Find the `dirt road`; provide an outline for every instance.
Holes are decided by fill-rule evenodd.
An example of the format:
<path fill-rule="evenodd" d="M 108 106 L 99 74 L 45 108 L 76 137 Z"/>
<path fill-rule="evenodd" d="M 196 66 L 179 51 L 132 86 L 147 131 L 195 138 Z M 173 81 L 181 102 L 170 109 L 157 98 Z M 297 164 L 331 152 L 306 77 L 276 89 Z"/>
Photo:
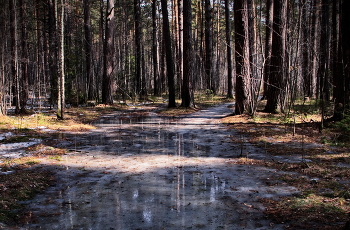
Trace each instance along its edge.
<path fill-rule="evenodd" d="M 122 229 L 283 229 L 282 225 L 277 225 L 263 216 L 264 207 L 257 200 L 266 197 L 270 198 L 288 195 L 298 191 L 292 187 L 267 186 L 265 182 L 276 172 L 274 170 L 261 167 L 235 164 L 241 152 L 241 146 L 231 141 L 239 134 L 220 123 L 220 119 L 233 111 L 225 104 L 200 111 L 180 119 L 160 118 L 151 113 L 148 117 L 134 117 L 118 112 L 104 117 L 96 123 L 97 129 L 89 133 L 61 134 L 56 137 L 57 147 L 67 148 L 71 151 L 62 157 L 61 161 L 49 160 L 43 162 L 43 167 L 53 169 L 58 185 L 49 188 L 42 194 L 28 202 L 27 209 L 32 218 L 21 229 Z M 244 151 L 249 151 L 252 156 L 257 155 L 263 157 L 259 150 L 246 144 Z"/>

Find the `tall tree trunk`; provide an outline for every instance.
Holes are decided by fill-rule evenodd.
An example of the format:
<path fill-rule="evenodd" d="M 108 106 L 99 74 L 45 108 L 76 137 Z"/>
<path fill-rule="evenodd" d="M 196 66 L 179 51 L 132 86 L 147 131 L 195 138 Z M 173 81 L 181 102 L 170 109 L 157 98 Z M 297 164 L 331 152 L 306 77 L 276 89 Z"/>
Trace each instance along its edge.
<path fill-rule="evenodd" d="M 104 69 L 103 73 L 102 92 L 102 103 L 112 105 L 113 103 L 113 97 L 114 87 L 113 83 L 114 79 L 114 63 L 113 58 L 114 60 L 114 27 L 115 29 L 114 22 L 115 19 L 114 14 L 114 0 L 107 0 L 106 17 L 105 27 L 104 50 Z"/>
<path fill-rule="evenodd" d="M 266 22 L 265 29 L 266 33 L 265 42 L 265 54 L 263 78 L 263 99 L 267 99 L 268 85 L 269 78 L 270 72 L 271 59 L 272 41 L 272 35 L 273 29 L 272 31 L 273 23 L 273 0 L 266 0 Z"/>
<path fill-rule="evenodd" d="M 157 0 L 153 0 L 152 3 L 152 44 L 153 64 L 153 70 L 154 90 L 154 95 L 156 96 L 160 96 L 161 94 L 160 90 L 159 77 L 158 57 L 158 48 L 157 43 L 158 45 L 157 38 L 158 40 L 157 33 Z"/>
<path fill-rule="evenodd" d="M 179 83 L 183 81 L 183 0 L 177 0 L 177 4 L 178 10 L 177 9 L 178 15 L 178 46 L 177 44 L 178 50 L 178 55 L 177 59 L 178 67 L 178 81 Z M 182 96 L 182 86 L 183 85 L 179 84 L 179 90 Z"/>
<path fill-rule="evenodd" d="M 321 0 L 313 0 L 311 1 L 312 17 L 312 24 L 311 33 L 309 33 L 313 36 L 312 39 L 312 57 L 310 58 L 312 61 L 311 69 L 310 71 L 312 75 L 311 79 L 312 85 L 311 87 L 312 91 L 312 96 L 316 96 L 316 98 L 319 98 L 319 87 L 317 75 L 318 70 L 319 66 L 318 64 L 319 56 L 319 49 L 318 51 L 320 40 L 319 42 L 320 34 L 320 5 L 318 2 Z"/>
<path fill-rule="evenodd" d="M 91 100 L 95 99 L 94 95 L 95 91 L 94 88 L 93 67 L 92 63 L 93 57 L 92 42 L 92 38 L 91 17 L 91 12 L 90 1 L 92 0 L 85 0 L 83 1 L 84 5 L 84 34 L 85 40 L 84 38 L 85 48 L 85 58 L 87 86 L 87 100 Z"/>
<path fill-rule="evenodd" d="M 350 35 L 350 31 L 349 27 L 350 19 L 348 13 L 350 9 L 350 1 L 339 1 L 338 5 L 339 13 L 339 41 L 338 48 L 336 52 L 335 56 L 337 56 L 334 61 L 335 62 L 334 67 L 334 78 L 333 82 L 334 86 L 334 98 L 335 104 L 333 118 L 335 120 L 340 120 L 344 118 L 345 112 L 349 107 L 349 96 L 350 66 L 350 47 L 349 43 Z"/>
<path fill-rule="evenodd" d="M 135 69 L 136 73 L 136 93 L 144 97 L 145 93 L 143 86 L 143 82 L 144 74 L 142 70 L 143 56 L 143 51 L 142 47 L 143 41 L 142 42 L 143 37 L 142 30 L 141 15 L 140 0 L 134 0 L 134 10 L 135 30 L 135 43 L 136 51 L 135 49 L 136 55 L 135 53 L 136 61 L 136 65 Z"/>
<path fill-rule="evenodd" d="M 193 80 L 193 59 L 192 36 L 192 11 L 191 0 L 183 0 L 183 6 L 184 4 L 183 11 L 183 43 L 184 41 L 183 48 L 184 48 L 183 55 L 183 74 L 182 95 L 182 106 L 187 107 L 194 107 L 194 103 Z"/>
<path fill-rule="evenodd" d="M 307 14 L 308 13 L 307 8 L 307 0 L 303 0 L 300 4 L 301 4 L 301 15 L 302 13 L 301 20 L 302 20 L 301 27 L 301 58 L 301 73 L 303 80 L 303 91 L 304 97 L 308 97 L 308 98 L 312 97 L 312 93 L 311 89 L 312 83 L 312 78 L 309 69 L 309 63 L 310 65 L 309 58 L 309 39 L 309 27 L 308 23 L 306 23 L 308 19 Z"/>
<path fill-rule="evenodd" d="M 59 65 L 58 72 L 59 79 L 58 84 L 58 104 L 57 117 L 60 119 L 64 119 L 65 105 L 65 72 L 64 68 L 65 64 L 64 59 L 65 59 L 64 46 L 64 25 L 65 5 L 65 0 L 61 0 L 60 10 L 60 14 L 58 19 L 59 27 L 59 43 L 58 41 L 59 46 L 58 55 L 59 53 L 58 67 Z"/>
<path fill-rule="evenodd" d="M 350 27 L 349 29 L 350 21 L 350 17 L 348 13 L 350 12 L 350 2 L 348 1 L 344 1 L 344 5 L 342 9 L 342 33 L 343 39 L 342 37 L 343 56 L 343 60 L 345 71 L 344 69 L 345 83 L 345 90 L 344 88 L 345 94 L 344 105 L 346 105 L 348 109 L 349 108 L 350 92 L 350 88 L 349 90 L 350 84 L 350 43 L 349 45 L 350 37 Z"/>
<path fill-rule="evenodd" d="M 340 34 L 340 28 L 342 24 L 341 21 L 341 9 L 342 3 L 339 1 L 333 1 L 332 10 L 332 58 L 333 90 L 333 98 L 335 105 L 334 107 L 333 120 L 340 120 L 344 118 L 345 107 L 344 103 L 345 95 L 345 85 L 341 62 L 342 58 L 342 48 L 341 40 L 342 36 Z"/>
<path fill-rule="evenodd" d="M 28 44 L 27 39 L 28 41 L 27 22 L 27 8 L 26 1 L 24 0 L 20 0 L 20 6 L 21 30 L 21 46 L 22 50 L 21 57 L 21 73 L 20 96 L 20 112 L 22 113 L 26 113 L 26 107 L 28 99 L 29 94 L 28 83 L 28 65 L 29 57 L 28 48 Z"/>
<path fill-rule="evenodd" d="M 319 49 L 319 67 L 317 76 L 319 80 L 319 92 L 320 98 L 322 101 L 326 100 L 330 100 L 329 92 L 328 75 L 328 68 L 329 70 L 328 63 L 329 47 L 328 43 L 329 39 L 329 0 L 322 0 L 320 8 L 321 8 L 321 25 L 320 29 L 321 29 Z"/>
<path fill-rule="evenodd" d="M 232 56 L 231 37 L 231 21 L 230 17 L 229 0 L 225 0 L 225 16 L 226 26 L 225 33 L 226 31 L 226 36 L 227 60 L 227 76 L 228 86 L 227 91 L 228 89 L 227 97 L 229 98 L 233 98 L 233 77 L 232 73 L 233 69 L 232 62 Z"/>
<path fill-rule="evenodd" d="M 6 114 L 6 110 L 5 93 L 5 73 L 4 68 L 0 68 L 0 116 Z M 5 48 L 5 44 L 3 43 L 1 43 L 1 53 L 0 62 L 3 67 L 5 66 L 5 51 L 4 53 Z M 3 27 L 3 23 L 0 22 L 0 29 L 4 29 Z"/>
<path fill-rule="evenodd" d="M 214 86 L 213 75 L 213 14 L 213 10 L 210 3 L 210 0 L 205 0 L 205 52 L 205 75 L 207 83 L 207 89 L 212 90 L 213 93 L 216 93 L 216 90 Z"/>
<path fill-rule="evenodd" d="M 236 0 L 234 4 L 234 12 L 235 34 L 235 49 L 236 71 L 236 77 L 235 96 L 236 100 L 235 107 L 235 114 L 239 115 L 244 113 L 247 102 L 247 73 L 248 75 L 247 68 L 247 61 L 246 57 L 247 57 L 246 53 L 248 49 L 247 26 L 247 11 L 246 13 L 247 0 Z"/>
<path fill-rule="evenodd" d="M 50 103 L 51 105 L 56 104 L 58 96 L 57 97 L 58 93 L 57 87 L 58 83 L 57 66 L 57 27 L 56 23 L 57 15 L 57 11 L 56 7 L 55 0 L 49 0 L 48 9 L 48 27 L 49 33 L 48 40 L 49 44 L 48 49 L 48 74 L 50 77 L 50 81 L 51 85 L 50 86 Z"/>
<path fill-rule="evenodd" d="M 255 4 L 253 0 L 247 0 L 247 18 L 248 23 L 247 24 L 247 34 L 250 35 L 245 37 L 248 39 L 248 49 L 246 53 L 246 57 L 249 62 L 248 64 L 247 85 L 249 87 L 248 92 L 248 98 L 249 108 L 248 106 L 249 113 L 253 114 L 255 112 L 258 100 L 260 88 L 258 72 L 257 51 L 257 38 L 256 34 L 257 32 L 256 25 L 256 21 Z"/>
<path fill-rule="evenodd" d="M 270 113 L 276 113 L 278 105 L 281 95 L 281 91 L 284 90 L 283 85 L 284 80 L 283 77 L 283 67 L 284 63 L 283 62 L 284 56 L 285 50 L 284 52 L 283 39 L 284 39 L 283 34 L 283 6 L 286 0 L 274 0 L 273 21 L 273 25 L 271 58 L 270 74 L 269 79 L 269 85 L 267 95 L 267 103 L 265 107 L 264 111 Z"/>
<path fill-rule="evenodd" d="M 169 24 L 168 13 L 167 4 L 167 0 L 161 0 L 162 11 L 163 17 L 163 41 L 165 45 L 166 59 L 167 73 L 169 98 L 168 105 L 169 108 L 174 107 L 176 107 L 176 101 L 175 88 L 174 75 L 175 77 L 174 64 L 172 50 L 172 46 L 170 30 Z"/>
<path fill-rule="evenodd" d="M 4 33 L 0 34 L 0 66 L 1 64 L 0 71 L 0 115 L 2 115 L 6 114 L 5 89 L 5 49 L 6 45 L 5 41 L 4 43 L 5 37 Z M 0 24 L 0 31 L 5 31 L 5 21 L 4 19 L 6 18 L 5 11 L 7 11 L 7 6 L 6 8 L 3 1 L 1 5 Z"/>
<path fill-rule="evenodd" d="M 13 79 L 13 92 L 14 100 L 13 100 L 15 107 L 15 112 L 17 115 L 20 111 L 20 86 L 19 71 L 18 48 L 17 21 L 16 0 L 11 0 L 9 1 L 10 19 L 11 25 L 10 29 L 12 41 L 11 45 L 12 55 L 12 62 L 11 67 Z"/>

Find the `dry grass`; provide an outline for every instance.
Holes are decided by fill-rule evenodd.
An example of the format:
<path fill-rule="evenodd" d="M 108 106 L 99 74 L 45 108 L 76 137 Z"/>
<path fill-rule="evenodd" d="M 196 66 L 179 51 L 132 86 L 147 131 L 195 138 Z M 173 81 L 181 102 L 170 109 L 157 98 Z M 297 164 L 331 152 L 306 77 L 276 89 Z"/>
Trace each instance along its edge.
<path fill-rule="evenodd" d="M 316 112 L 309 115 L 295 111 L 291 111 L 295 116 L 287 116 L 283 114 L 269 114 L 258 112 L 252 117 L 245 115 L 225 117 L 223 121 L 228 127 L 239 131 L 246 136 L 250 143 L 265 149 L 267 154 L 282 156 L 302 155 L 306 159 L 312 160 L 298 163 L 285 163 L 281 162 L 247 159 L 240 159 L 237 164 L 261 165 L 288 173 L 283 176 L 276 176 L 275 180 L 282 185 L 296 186 L 302 192 L 298 196 L 283 198 L 279 200 L 265 199 L 260 200 L 265 204 L 267 216 L 279 223 L 284 223 L 287 229 L 341 229 L 350 218 L 350 169 L 350 150 L 347 143 L 335 146 L 333 141 L 339 134 L 336 130 L 332 129 L 319 130 L 319 122 L 321 118 Z M 342 167 L 338 164 L 344 164 L 349 166 Z M 267 184 L 272 182 L 268 179 Z"/>
<path fill-rule="evenodd" d="M 192 108 L 177 107 L 175 108 L 166 108 L 158 111 L 158 113 L 160 116 L 175 117 L 181 116 L 193 113 L 194 112 L 198 111 L 198 109 Z"/>
<path fill-rule="evenodd" d="M 9 173 L 4 174 L 0 174 L 0 192 L 1 196 L 0 201 L 0 222 L 4 222 L 9 223 L 17 221 L 21 218 L 22 214 L 20 212 L 22 206 L 19 201 L 27 200 L 33 198 L 35 194 L 45 189 L 51 183 L 53 179 L 50 173 L 46 171 L 34 170 L 34 166 L 38 163 L 37 159 L 32 157 L 26 157 L 24 158 L 4 161 L 4 162 L 0 164 L 0 168 L 4 171 Z"/>

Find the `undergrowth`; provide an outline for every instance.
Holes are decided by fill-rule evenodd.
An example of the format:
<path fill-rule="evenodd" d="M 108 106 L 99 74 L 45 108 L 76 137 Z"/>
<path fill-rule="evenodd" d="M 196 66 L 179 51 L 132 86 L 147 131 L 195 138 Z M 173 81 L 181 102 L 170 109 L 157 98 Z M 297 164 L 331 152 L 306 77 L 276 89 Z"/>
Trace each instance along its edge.
<path fill-rule="evenodd" d="M 262 165 L 266 167 L 273 168 L 280 172 L 286 172 L 282 175 L 277 174 L 275 180 L 283 186 L 293 186 L 299 189 L 300 193 L 290 197 L 285 197 L 278 200 L 266 199 L 260 200 L 265 204 L 267 217 L 278 223 L 283 223 L 287 229 L 342 229 L 346 222 L 350 220 L 350 186 L 348 182 L 350 178 L 350 151 L 349 147 L 350 125 L 350 116 L 345 116 L 344 120 L 330 125 L 326 129 L 320 130 L 321 115 L 315 102 L 304 104 L 300 103 L 288 114 L 269 114 L 258 112 L 252 117 L 245 115 L 227 117 L 222 120 L 230 127 L 241 132 L 250 143 L 264 149 L 267 155 L 286 157 L 300 157 L 300 163 L 286 163 L 282 161 L 271 161 L 269 157 L 264 160 L 239 160 L 238 164 Z M 327 106 L 326 114 L 330 114 L 331 106 Z M 234 138 L 232 142 L 238 142 Z"/>
<path fill-rule="evenodd" d="M 0 175 L 0 222 L 9 223 L 18 222 L 22 215 L 21 211 L 23 207 L 22 201 L 32 199 L 34 195 L 40 192 L 50 185 L 53 180 L 52 176 L 49 172 L 45 171 L 33 170 L 35 169 L 31 168 L 39 162 L 34 158 L 23 158 L 19 159 L 9 160 L 4 160 L 0 165 L 3 171 Z"/>

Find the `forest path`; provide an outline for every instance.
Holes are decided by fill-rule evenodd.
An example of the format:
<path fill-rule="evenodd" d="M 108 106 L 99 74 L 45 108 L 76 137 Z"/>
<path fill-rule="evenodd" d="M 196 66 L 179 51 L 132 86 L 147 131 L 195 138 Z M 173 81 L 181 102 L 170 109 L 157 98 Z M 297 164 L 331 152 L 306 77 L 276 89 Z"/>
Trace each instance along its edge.
<path fill-rule="evenodd" d="M 233 112 L 228 103 L 202 110 L 180 119 L 160 118 L 151 113 L 148 117 L 135 117 L 119 112 L 104 117 L 96 123 L 97 129 L 89 133 L 61 134 L 56 136 L 57 146 L 70 149 L 69 153 L 63 156 L 61 161 L 47 160 L 41 167 L 52 169 L 57 179 L 57 184 L 27 203 L 27 209 L 32 217 L 22 229 L 160 229 L 283 229 L 282 225 L 276 225 L 264 217 L 264 206 L 258 202 L 259 198 L 271 198 L 288 195 L 298 191 L 293 187 L 284 187 L 265 182 L 277 171 L 259 166 L 240 165 L 235 163 L 241 151 L 240 145 L 233 143 L 232 138 L 239 135 L 221 123 L 221 118 Z M 250 145 L 249 152 L 260 151 Z"/>

